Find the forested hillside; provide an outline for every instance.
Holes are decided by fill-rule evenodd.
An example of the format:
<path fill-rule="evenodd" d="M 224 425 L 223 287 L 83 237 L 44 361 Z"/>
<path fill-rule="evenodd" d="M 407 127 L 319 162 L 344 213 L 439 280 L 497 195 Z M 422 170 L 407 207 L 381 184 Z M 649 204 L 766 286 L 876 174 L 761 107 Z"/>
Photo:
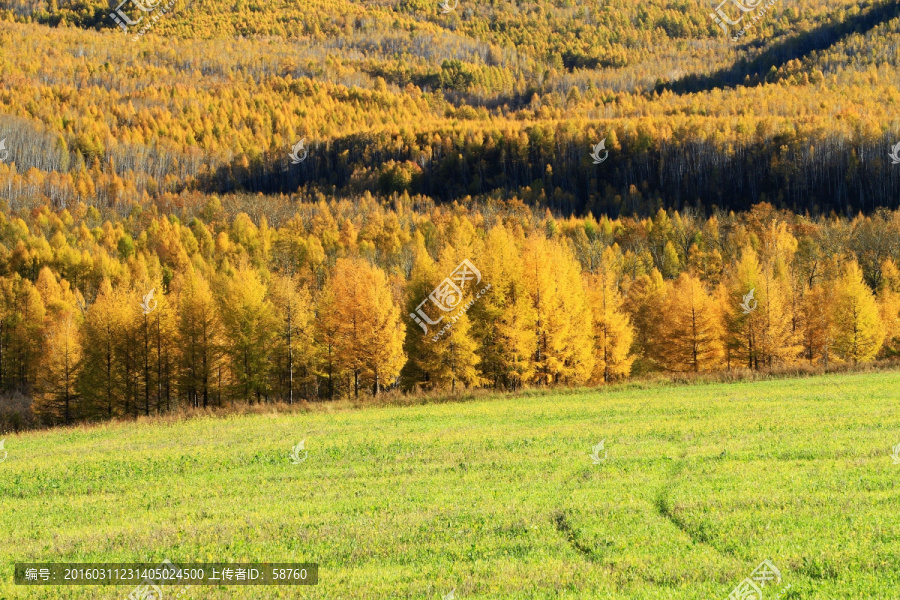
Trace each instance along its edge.
<path fill-rule="evenodd" d="M 888 154 L 900 138 L 900 7 L 893 1 L 812 0 L 778 3 L 735 43 L 709 18 L 713 6 L 704 1 L 522 2 L 462 3 L 446 14 L 436 1 L 283 3 L 179 1 L 144 34 L 125 33 L 114 23 L 107 2 L 0 0 L 0 134 L 10 155 L 0 167 L 0 184 L 12 206 L 90 204 L 125 207 L 170 193 L 295 192 L 300 186 L 340 194 L 408 192 L 443 201 L 485 196 L 518 197 L 559 212 L 651 215 L 658 208 L 744 209 L 761 200 L 799 212 L 854 214 L 881 206 L 898 207 L 900 171 Z M 290 148 L 303 138 L 309 151 L 302 164 L 289 163 Z M 589 152 L 602 139 L 609 153 L 607 161 L 594 165 Z"/>
<path fill-rule="evenodd" d="M 863 362 L 900 353 L 900 5 L 892 1 L 810 0 L 774 3 L 736 34 L 710 16 L 717 7 L 701 0 L 472 2 L 322 0 L 312 3 L 192 0 L 121 5 L 96 0 L 0 0 L 0 386 L 6 397 L 34 398 L 0 417 L 9 426 L 137 415 L 236 402 L 319 400 L 400 390 L 604 383 L 654 371 L 677 372 Z"/>

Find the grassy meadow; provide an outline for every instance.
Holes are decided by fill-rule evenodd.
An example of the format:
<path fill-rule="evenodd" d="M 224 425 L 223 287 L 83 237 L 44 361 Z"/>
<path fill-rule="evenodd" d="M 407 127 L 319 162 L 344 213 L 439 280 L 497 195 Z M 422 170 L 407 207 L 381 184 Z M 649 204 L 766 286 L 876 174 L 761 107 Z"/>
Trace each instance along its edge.
<path fill-rule="evenodd" d="M 604 599 L 722 599 L 766 557 L 782 572 L 783 582 L 764 595 L 767 600 L 789 583 L 783 598 L 900 598 L 900 466 L 891 462 L 891 446 L 900 443 L 900 372 L 661 387 L 635 384 L 601 390 L 535 393 L 457 403 L 118 423 L 6 436 L 7 459 L 0 464 L 0 569 L 0 598 L 126 598 L 131 587 L 28 587 L 12 585 L 13 563 L 33 561 L 112 562 L 320 562 L 319 585 L 312 587 L 192 587 L 184 598 L 440 599 L 454 589 L 456 599 Z M 292 464 L 287 454 L 303 438 L 309 453 L 303 464 Z M 588 452 L 605 439 L 607 461 L 594 465 Z"/>

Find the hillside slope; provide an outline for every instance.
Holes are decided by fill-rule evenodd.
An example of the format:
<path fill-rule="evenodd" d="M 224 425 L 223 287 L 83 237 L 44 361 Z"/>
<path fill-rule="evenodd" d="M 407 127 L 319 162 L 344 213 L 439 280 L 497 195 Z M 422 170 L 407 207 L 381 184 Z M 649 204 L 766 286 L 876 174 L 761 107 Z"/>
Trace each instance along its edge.
<path fill-rule="evenodd" d="M 496 193 L 542 202 L 559 211 L 644 212 L 688 205 L 742 208 L 764 199 L 796 211 L 855 212 L 899 204 L 900 172 L 888 159 L 889 149 L 900 140 L 900 21 L 895 2 L 806 1 L 775 6 L 736 43 L 715 26 L 705 2 L 550 2 L 466 4 L 444 15 L 436 1 L 360 2 L 330 0 L 310 4 L 178 2 L 140 35 L 117 28 L 103 2 L 0 2 L 0 135 L 10 152 L 0 170 L 0 186 L 12 202 L 70 204 L 78 199 L 107 206 L 149 201 L 165 193 L 296 192 L 310 186 L 349 194 L 407 192 L 446 201 Z M 297 167 L 288 163 L 288 152 L 301 139 L 309 149 L 309 159 Z M 599 167 L 588 156 L 593 145 L 605 139 L 611 158 Z M 121 186 L 102 185 L 103 173 L 122 178 Z M 636 189 L 645 196 L 641 202 L 622 200 Z"/>

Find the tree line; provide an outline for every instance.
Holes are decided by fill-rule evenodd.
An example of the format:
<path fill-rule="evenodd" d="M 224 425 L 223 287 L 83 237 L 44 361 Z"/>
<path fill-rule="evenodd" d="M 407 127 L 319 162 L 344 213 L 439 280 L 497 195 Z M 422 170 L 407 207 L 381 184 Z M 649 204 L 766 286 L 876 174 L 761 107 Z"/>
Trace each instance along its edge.
<path fill-rule="evenodd" d="M 29 395 L 35 417 L 45 424 L 164 413 L 180 407 L 214 407 L 237 403 L 318 401 L 375 396 L 389 390 L 517 389 L 525 386 L 598 385 L 656 371 L 695 372 L 741 368 L 766 369 L 795 364 L 857 363 L 900 353 L 900 212 L 885 211 L 852 219 L 813 219 L 761 204 L 748 211 L 703 217 L 695 211 L 659 211 L 651 218 L 562 218 L 530 208 L 520 201 L 440 206 L 401 194 L 386 202 L 367 195 L 352 202 L 322 199 L 294 205 L 290 218 L 271 227 L 266 217 L 226 209 L 231 200 L 208 197 L 203 207 L 162 215 L 155 206 L 135 207 L 125 218 L 80 203 L 70 210 L 41 209 L 0 213 L 0 389 Z"/>

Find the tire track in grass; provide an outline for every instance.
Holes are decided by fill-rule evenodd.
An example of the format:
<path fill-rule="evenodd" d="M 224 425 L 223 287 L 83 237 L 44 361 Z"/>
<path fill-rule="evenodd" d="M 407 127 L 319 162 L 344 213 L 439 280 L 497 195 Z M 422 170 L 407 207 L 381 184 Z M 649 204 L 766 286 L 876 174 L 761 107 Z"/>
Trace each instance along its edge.
<path fill-rule="evenodd" d="M 566 541 L 570 547 L 593 563 L 600 562 L 601 558 L 600 554 L 583 540 L 583 536 L 578 528 L 572 525 L 569 519 L 569 514 L 566 509 L 562 507 L 549 515 L 555 530 L 564 536 Z M 649 398 L 640 404 L 637 409 L 621 413 L 628 415 L 629 420 L 633 420 L 646 407 L 658 399 L 651 394 Z M 551 398 L 557 412 L 565 412 L 565 408 L 560 400 L 560 394 L 554 394 Z M 580 477 L 563 483 L 560 490 L 562 498 L 568 495 L 563 493 L 568 483 L 577 481 L 584 478 Z M 604 390 L 608 394 L 612 396 L 622 390 L 614 390 L 610 391 Z M 604 425 L 609 425 L 609 415 Z"/>
<path fill-rule="evenodd" d="M 570 512 L 562 507 L 548 515 L 556 531 L 564 537 L 566 542 L 572 549 L 592 563 L 604 562 L 602 548 L 592 547 L 590 540 L 586 540 L 579 528 L 570 521 Z M 619 414 L 627 417 L 626 421 L 633 421 L 647 406 L 660 400 L 650 393 L 649 398 L 644 401 L 635 409 L 623 411 Z M 574 477 L 567 481 L 562 483 L 560 491 L 560 497 L 567 497 L 566 489 L 570 483 L 577 486 L 587 476 L 583 474 L 579 477 Z M 554 394 L 552 403 L 558 412 L 564 412 L 566 409 L 560 401 L 559 395 Z M 621 390 L 613 390 L 605 392 L 613 396 Z M 604 425 L 609 425 L 611 416 L 607 414 L 607 418 Z M 656 390 L 648 390 L 652 392 Z"/>
<path fill-rule="evenodd" d="M 727 548 L 723 549 L 719 548 L 714 542 L 713 536 L 705 522 L 702 521 L 693 526 L 680 516 L 674 508 L 670 499 L 670 493 L 674 488 L 675 482 L 682 472 L 687 462 L 685 452 L 674 464 L 667 481 L 660 489 L 654 500 L 654 506 L 658 515 L 668 521 L 690 538 L 693 543 L 706 546 L 720 554 L 735 556 L 734 551 Z"/>
<path fill-rule="evenodd" d="M 593 550 L 582 542 L 580 532 L 569 523 L 567 514 L 565 510 L 559 510 L 553 514 L 552 519 L 554 523 L 556 530 L 564 535 L 570 546 L 590 561 L 595 562 L 599 559 Z"/>
<path fill-rule="evenodd" d="M 567 544 L 577 553 L 592 563 L 603 563 L 603 553 L 600 547 L 592 547 L 591 539 L 587 539 L 578 527 L 570 521 L 571 512 L 564 504 L 548 515 L 550 521 L 556 531 L 564 537 Z M 588 477 L 587 472 L 579 470 L 580 474 L 565 478 L 560 483 L 558 498 L 569 498 L 573 491 L 572 487 L 580 487 Z M 567 394 L 554 393 L 551 397 L 550 401 L 557 415 L 571 412 L 571 407 L 565 405 L 564 400 Z M 613 397 L 622 390 L 596 390 L 599 396 Z M 589 392 L 584 394 L 585 397 L 593 397 Z M 609 425 L 609 414 L 604 425 Z M 585 447 L 585 453 L 589 452 L 589 447 Z M 641 406 L 634 414 L 640 411 L 643 406 Z"/>
<path fill-rule="evenodd" d="M 727 549 L 723 550 L 714 545 L 714 535 L 710 530 L 710 526 L 703 522 L 693 526 L 685 519 L 680 516 L 670 500 L 670 493 L 674 488 L 677 480 L 688 463 L 686 450 L 682 450 L 681 456 L 675 460 L 668 476 L 660 489 L 651 498 L 652 511 L 669 522 L 686 535 L 694 544 L 701 544 L 710 548 L 718 554 L 734 555 L 733 551 Z M 596 547 L 591 541 L 590 536 L 585 536 L 571 518 L 571 512 L 562 506 L 548 516 L 557 532 L 563 536 L 567 544 L 580 555 L 593 563 L 604 563 L 603 547 Z M 634 422 L 639 416 L 647 415 L 644 410 L 661 400 L 652 393 L 656 390 L 648 390 L 650 397 L 640 402 L 636 408 L 618 413 L 618 417 Z M 569 496 L 564 493 L 568 483 L 578 485 L 578 481 L 583 478 L 576 477 L 562 484 L 561 496 Z M 563 410 L 562 404 L 556 396 L 552 402 L 558 410 Z M 662 585 L 652 577 L 646 577 L 647 581 Z M 612 415 L 608 415 L 603 424 L 608 426 Z M 724 454 L 710 458 L 719 459 Z"/>

